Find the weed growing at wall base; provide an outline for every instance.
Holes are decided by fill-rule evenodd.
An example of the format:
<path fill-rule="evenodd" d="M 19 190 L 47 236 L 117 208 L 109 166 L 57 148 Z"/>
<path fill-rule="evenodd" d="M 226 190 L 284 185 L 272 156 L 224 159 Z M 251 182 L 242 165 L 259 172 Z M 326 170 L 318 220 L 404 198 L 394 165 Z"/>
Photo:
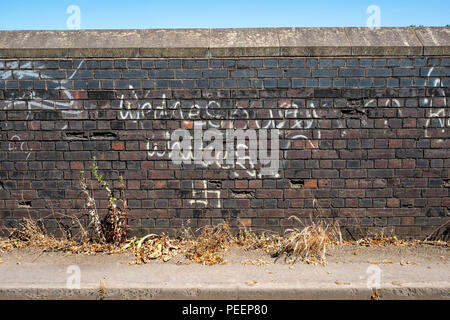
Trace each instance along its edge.
<path fill-rule="evenodd" d="M 107 182 L 103 179 L 103 175 L 98 172 L 98 167 L 95 156 L 92 165 L 92 174 L 100 186 L 106 190 L 108 194 L 108 213 L 105 218 L 101 221 L 100 220 L 96 204 L 91 191 L 89 189 L 84 175 L 84 171 L 81 171 L 80 184 L 82 190 L 86 197 L 86 206 L 88 210 L 97 238 L 101 242 L 106 242 L 115 244 L 117 246 L 125 241 L 128 227 L 127 222 L 128 210 L 124 192 L 125 185 L 124 184 L 123 179 L 120 175 L 121 189 L 120 193 L 121 197 L 119 201 L 114 195 L 113 191 L 109 186 Z"/>

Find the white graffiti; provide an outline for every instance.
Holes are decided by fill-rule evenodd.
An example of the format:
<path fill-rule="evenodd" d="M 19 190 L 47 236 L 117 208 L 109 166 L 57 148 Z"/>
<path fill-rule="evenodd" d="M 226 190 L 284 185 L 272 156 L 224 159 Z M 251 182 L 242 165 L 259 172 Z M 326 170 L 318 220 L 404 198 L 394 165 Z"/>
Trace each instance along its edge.
<path fill-rule="evenodd" d="M 182 106 L 180 101 L 176 101 L 172 104 L 168 103 L 166 95 L 162 94 L 161 103 L 153 105 L 148 101 L 140 103 L 137 93 L 134 91 L 132 86 L 130 86 L 131 94 L 134 99 L 130 100 L 124 98 L 126 97 L 122 94 L 120 98 L 120 106 L 119 119 L 124 120 L 143 120 L 148 119 L 153 120 L 170 119 L 174 118 L 184 120 L 190 120 L 199 119 L 202 107 L 195 103 L 194 103 L 189 106 L 187 114 L 183 112 Z M 204 107 L 206 115 L 210 118 L 217 120 L 224 119 L 225 117 L 218 113 L 212 111 L 220 108 L 220 103 L 211 99 Z M 214 124 L 213 120 L 209 120 L 208 124 L 214 127 L 220 127 L 220 124 Z"/>
<path fill-rule="evenodd" d="M 444 108 L 438 108 L 440 109 L 429 109 L 427 112 L 427 119 L 425 123 L 425 137 L 428 138 L 430 137 L 430 132 L 431 128 L 440 129 L 442 134 L 446 132 L 446 127 L 450 127 L 450 113 Z M 438 96 L 441 100 L 439 106 L 447 106 L 447 99 L 444 88 L 438 88 L 441 86 L 441 82 L 440 78 L 435 78 L 432 83 L 428 84 L 436 89 L 432 89 L 438 94 Z M 431 98 L 423 98 L 422 103 L 425 105 L 433 108 L 433 100 L 437 99 L 433 93 Z M 434 70 L 434 67 L 431 67 L 427 73 L 427 77 L 430 77 Z"/>
<path fill-rule="evenodd" d="M 66 97 L 67 101 L 65 101 L 50 99 L 37 100 L 35 99 L 38 95 L 36 91 L 31 91 L 31 93 L 23 93 L 26 95 L 30 94 L 33 99 L 29 101 L 27 109 L 29 110 L 27 119 L 30 118 L 32 109 L 41 109 L 48 110 L 61 109 L 62 114 L 76 115 L 82 112 L 82 110 L 73 110 L 79 108 L 75 103 L 71 90 L 65 86 L 63 81 L 59 81 L 40 73 L 38 70 L 21 70 L 14 72 L 15 78 L 19 79 L 39 79 L 39 77 L 50 81 L 48 81 L 54 88 L 61 89 L 64 96 Z M 85 61 L 83 60 L 79 62 L 77 67 L 68 74 L 68 80 L 71 80 L 76 75 L 80 68 L 84 65 Z M 24 65 L 25 68 L 31 67 L 31 62 L 29 62 Z M 26 98 L 24 96 L 16 98 Z M 12 108 L 12 105 L 8 106 Z"/>
<path fill-rule="evenodd" d="M 427 119 L 425 123 L 425 137 L 428 138 L 430 137 L 430 132 L 429 132 L 432 121 L 434 124 L 432 127 L 440 129 L 442 133 L 446 133 L 446 127 L 450 127 L 450 112 L 446 113 L 447 110 L 443 108 L 435 110 L 431 109 L 429 110 L 427 115 Z M 433 119 L 435 120 L 437 121 L 433 121 Z"/>
<path fill-rule="evenodd" d="M 212 190 L 208 189 L 207 184 L 207 180 L 202 180 L 201 183 L 202 185 L 200 190 L 196 190 L 194 187 L 194 181 L 192 181 L 192 198 L 200 197 L 200 199 L 193 199 L 189 200 L 189 204 L 193 205 L 194 204 L 200 204 L 206 207 L 210 205 L 216 208 L 222 208 L 221 199 L 221 190 Z"/>
<path fill-rule="evenodd" d="M 181 119 L 184 126 L 192 125 L 193 120 L 199 120 L 201 111 L 211 120 L 202 120 L 204 125 L 213 128 L 233 128 L 233 120 L 226 120 L 226 114 L 222 111 L 220 102 L 213 100 L 205 102 L 201 105 L 195 102 L 182 108 L 182 103 L 178 101 L 169 101 L 164 94 L 157 104 L 140 100 L 137 94 L 130 85 L 131 93 L 131 99 L 127 99 L 121 94 L 119 118 L 123 120 L 133 120 L 137 121 L 148 119 L 154 120 L 167 119 Z M 308 101 L 305 108 L 300 109 L 298 105 L 288 100 L 281 103 L 279 110 L 268 109 L 268 120 L 252 120 L 248 110 L 238 106 L 230 111 L 230 119 L 245 120 L 245 128 L 249 128 L 251 123 L 256 129 L 281 129 L 285 128 L 303 130 L 311 130 L 319 117 L 316 111 L 316 104 L 312 101 Z M 216 160 L 201 161 L 201 167 L 214 167 L 233 170 L 232 175 L 237 178 L 244 171 L 248 177 L 261 177 L 260 173 L 256 170 L 254 165 L 247 156 L 236 153 L 233 157 L 238 160 L 233 164 L 222 163 L 219 159 L 227 160 L 229 155 L 226 151 L 215 153 Z M 145 147 L 149 159 L 166 157 L 171 158 L 171 150 L 180 146 L 175 142 L 166 141 L 158 143 L 154 141 L 147 141 Z M 310 148 L 317 149 L 317 144 L 305 135 L 298 134 L 285 141 L 289 148 L 291 144 L 291 140 L 304 139 Z M 183 160 L 193 160 L 194 156 L 191 151 L 183 154 Z M 322 133 L 318 129 L 317 133 L 319 140 Z M 241 145 L 242 149 L 248 150 L 247 145 Z M 293 119 L 292 126 L 289 126 L 289 119 Z M 170 132 L 165 131 L 167 141 Z M 273 176 L 278 177 L 278 172 Z"/>
<path fill-rule="evenodd" d="M 10 140 L 9 144 L 8 145 L 8 151 L 12 152 L 13 151 L 28 151 L 26 159 L 27 160 L 29 159 L 33 150 L 33 149 L 28 147 L 26 142 L 22 141 L 19 135 L 13 135 Z M 13 142 L 16 141 L 18 142 Z"/>

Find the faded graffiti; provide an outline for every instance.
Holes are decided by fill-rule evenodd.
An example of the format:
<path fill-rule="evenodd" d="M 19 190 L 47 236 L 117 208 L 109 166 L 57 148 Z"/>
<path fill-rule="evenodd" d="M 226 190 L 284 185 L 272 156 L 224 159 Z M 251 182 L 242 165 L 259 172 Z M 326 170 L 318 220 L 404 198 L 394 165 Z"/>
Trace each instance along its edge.
<path fill-rule="evenodd" d="M 430 137 L 430 128 L 436 128 L 441 129 L 441 133 L 445 133 L 447 129 L 446 128 L 450 127 L 450 112 L 444 108 L 437 109 L 429 109 L 427 112 L 427 119 L 425 123 L 425 137 L 428 138 Z M 423 105 L 428 106 L 431 108 L 438 107 L 447 106 L 447 99 L 445 91 L 443 88 L 438 88 L 441 86 L 441 82 L 440 78 L 436 78 L 432 79 L 429 79 L 429 85 L 434 88 L 432 94 L 430 98 L 424 98 L 422 101 Z M 431 67 L 427 74 L 427 78 L 431 76 L 434 70 L 434 67 Z M 436 98 L 439 102 L 439 106 L 435 106 L 433 102 Z"/>
<path fill-rule="evenodd" d="M 193 199 L 189 200 L 189 204 L 193 205 L 195 204 L 199 204 L 205 207 L 210 206 L 216 208 L 222 208 L 221 191 L 219 190 L 209 190 L 207 184 L 207 180 L 201 180 L 201 188 L 194 188 L 194 183 L 192 180 L 192 191 L 191 195 Z M 199 197 L 201 199 L 194 199 Z"/>
<path fill-rule="evenodd" d="M 316 106 L 314 102 L 308 102 L 302 114 L 298 105 L 289 101 L 285 101 L 276 110 L 268 109 L 267 120 L 251 120 L 250 111 L 238 106 L 233 109 L 228 110 L 229 118 L 219 102 L 214 100 L 199 102 L 191 102 L 188 106 L 180 101 L 168 100 L 164 94 L 158 103 L 153 103 L 145 100 L 149 92 L 144 95 L 144 102 L 138 96 L 131 86 L 131 99 L 127 99 L 121 94 L 119 118 L 123 120 L 145 120 L 178 119 L 188 123 L 192 121 L 201 121 L 208 128 L 224 129 L 233 127 L 232 120 L 236 119 L 245 121 L 244 127 L 248 129 L 251 125 L 258 129 L 301 129 L 308 130 L 314 127 L 317 120 L 319 118 L 315 110 Z M 223 169 L 234 169 L 233 176 L 239 177 L 239 170 L 245 170 L 248 177 L 261 177 L 247 156 L 237 153 L 232 156 L 238 160 L 233 164 L 226 164 L 218 159 L 226 160 L 231 155 L 225 151 L 216 153 L 216 160 L 202 161 L 201 166 L 206 167 L 213 166 Z M 155 142 L 147 141 L 146 146 L 148 158 L 171 158 L 173 147 L 179 147 L 176 142 L 166 141 L 164 147 Z M 284 141 L 289 148 L 292 140 L 305 139 L 311 148 L 318 148 L 308 137 L 302 134 L 297 134 Z M 195 159 L 191 151 L 184 155 L 184 160 Z M 240 144 L 239 148 L 248 150 L 248 146 Z M 166 140 L 170 134 L 166 131 Z M 293 120 L 291 125 L 289 120 Z M 320 129 L 318 133 L 320 138 Z"/>
<path fill-rule="evenodd" d="M 82 110 L 73 110 L 78 107 L 73 99 L 71 91 L 65 86 L 64 81 L 59 81 L 49 76 L 42 74 L 37 70 L 19 70 L 14 72 L 15 78 L 19 80 L 26 79 L 36 80 L 40 78 L 46 80 L 56 89 L 63 90 L 63 94 L 67 97 L 67 101 L 62 101 L 49 99 L 41 100 L 31 100 L 28 104 L 28 110 L 37 109 L 51 110 L 60 109 L 63 114 L 79 114 Z M 67 75 L 67 80 L 72 80 L 79 70 L 85 63 L 84 59 L 78 63 L 76 68 Z M 23 96 L 18 96 L 17 99 L 21 99 L 28 98 L 29 93 L 24 91 Z M 23 68 L 27 68 L 31 67 L 31 62 L 29 62 L 24 64 Z M 36 91 L 31 91 L 31 97 L 35 98 L 37 95 Z"/>
<path fill-rule="evenodd" d="M 21 137 L 20 136 L 16 134 L 17 135 L 14 135 L 9 139 L 10 141 L 8 145 L 8 151 L 13 152 L 11 151 L 16 151 L 27 152 L 27 156 L 25 160 L 28 160 L 30 157 L 33 150 L 33 149 L 28 147 L 26 142 L 22 141 Z"/>
<path fill-rule="evenodd" d="M 255 119 L 255 111 L 241 106 L 237 102 L 234 107 L 224 106 L 221 102 L 214 100 L 189 100 L 181 101 L 167 98 L 163 93 L 160 99 L 153 98 L 151 90 L 138 94 L 131 85 L 127 94 L 120 95 L 118 118 L 122 120 L 131 120 L 140 123 L 141 120 L 168 120 L 172 119 L 181 120 L 183 125 L 188 125 L 193 121 L 203 121 L 207 128 L 225 129 L 234 127 L 233 121 L 240 121 L 243 128 L 269 129 L 285 129 L 295 132 L 289 136 L 284 132 L 280 131 L 284 144 L 284 148 L 288 149 L 292 147 L 293 141 L 300 139 L 304 140 L 309 149 L 318 149 L 317 143 L 304 131 L 315 130 L 315 139 L 321 139 L 322 133 L 317 126 L 317 122 L 320 117 L 318 111 L 319 102 L 308 100 L 301 107 L 292 100 L 286 98 L 276 107 L 264 109 L 264 114 L 259 119 Z M 432 129 L 440 129 L 443 134 L 450 125 L 450 113 L 447 109 L 447 99 L 440 78 L 432 77 L 435 67 L 431 67 L 426 75 L 428 86 L 434 88 L 433 94 L 429 97 L 422 99 L 421 103 L 427 107 L 424 127 L 425 137 L 429 138 Z M 13 70 L 15 79 L 22 80 L 32 80 L 45 79 L 55 88 L 62 90 L 68 101 L 62 101 L 49 99 L 43 100 L 31 100 L 27 106 L 29 119 L 32 109 L 42 109 L 47 110 L 60 109 L 63 114 L 75 116 L 82 112 L 80 105 L 76 103 L 71 91 L 65 86 L 64 81 L 57 80 L 36 70 Z M 216 153 L 216 159 L 201 161 L 201 166 L 205 168 L 210 167 L 232 170 L 232 175 L 237 178 L 244 172 L 250 177 L 260 177 L 255 166 L 248 157 L 237 152 L 232 155 L 225 151 Z M 149 159 L 171 158 L 173 148 L 177 147 L 176 142 L 170 142 L 170 131 L 166 130 L 164 144 L 149 138 L 145 145 L 145 151 Z M 85 59 L 78 63 L 75 69 L 69 72 L 66 80 L 73 80 L 85 63 Z M 402 103 L 397 99 L 383 99 L 384 106 L 402 107 Z M 16 102 L 4 101 L 2 105 L 3 110 L 10 110 L 14 108 Z M 25 143 L 21 141 L 19 148 L 16 142 L 9 146 L 15 150 L 25 151 Z M 228 159 L 231 155 L 237 160 L 234 164 L 222 163 L 219 159 Z M 364 102 L 364 107 L 375 105 L 377 99 L 371 99 Z M 0 78 L 5 79 L 11 71 L 0 72 Z M 31 69 L 31 61 L 23 64 L 23 69 Z M 188 159 L 195 159 L 191 151 L 184 156 Z M 16 136 L 11 139 L 11 143 L 21 139 Z M 344 123 L 338 122 L 338 128 L 344 128 Z M 248 150 L 248 146 L 244 144 L 239 148 Z M 32 98 L 38 95 L 31 90 Z M 366 120 L 362 119 L 362 125 L 367 124 Z M 344 131 L 341 135 L 345 136 L 348 132 Z M 25 97 L 17 96 L 18 100 Z M 67 128 L 66 124 L 63 129 Z"/>

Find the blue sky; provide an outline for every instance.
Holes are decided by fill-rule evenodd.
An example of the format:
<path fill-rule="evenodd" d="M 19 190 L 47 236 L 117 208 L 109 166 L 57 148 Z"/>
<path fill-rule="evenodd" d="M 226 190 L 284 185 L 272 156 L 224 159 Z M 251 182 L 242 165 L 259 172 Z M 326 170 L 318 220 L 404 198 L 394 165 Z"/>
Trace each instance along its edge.
<path fill-rule="evenodd" d="M 274 0 L 268 1 L 262 0 L 136 0 L 53 0 L 0 0 L 2 2 L 0 12 L 0 30 L 52 29 L 67 30 L 67 20 L 70 15 L 66 11 L 69 5 L 76 5 L 81 9 L 80 29 L 180 28 L 263 27 L 298 27 L 365 26 L 369 15 L 365 12 L 368 6 L 377 5 L 381 12 L 381 26 L 406 26 L 411 25 L 440 26 L 450 24 L 450 0 L 444 0 L 333 0 Z"/>

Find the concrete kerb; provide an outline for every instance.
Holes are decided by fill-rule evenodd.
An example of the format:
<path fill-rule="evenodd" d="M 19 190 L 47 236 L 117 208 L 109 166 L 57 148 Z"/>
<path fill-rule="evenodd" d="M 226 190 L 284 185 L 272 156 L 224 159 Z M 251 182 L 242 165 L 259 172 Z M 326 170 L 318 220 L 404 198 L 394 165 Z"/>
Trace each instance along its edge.
<path fill-rule="evenodd" d="M 116 300 L 142 299 L 147 300 L 371 300 L 373 291 L 364 286 L 345 286 L 327 287 L 323 286 L 305 287 L 296 287 L 272 284 L 268 286 L 245 287 L 245 285 L 236 285 L 223 286 L 211 285 L 199 287 L 193 287 L 185 286 L 179 287 L 167 285 L 159 286 L 135 287 L 131 286 L 123 287 L 106 287 L 104 298 Z M 26 299 L 31 300 L 37 299 L 82 300 L 95 300 L 100 299 L 99 287 L 94 286 L 78 289 L 68 289 L 64 287 L 43 287 L 34 286 L 30 287 L 0 287 L 0 300 Z M 442 284 L 431 284 L 425 285 L 412 283 L 402 287 L 388 286 L 377 289 L 380 298 L 385 300 L 426 299 L 446 300 L 450 299 L 450 283 Z"/>

